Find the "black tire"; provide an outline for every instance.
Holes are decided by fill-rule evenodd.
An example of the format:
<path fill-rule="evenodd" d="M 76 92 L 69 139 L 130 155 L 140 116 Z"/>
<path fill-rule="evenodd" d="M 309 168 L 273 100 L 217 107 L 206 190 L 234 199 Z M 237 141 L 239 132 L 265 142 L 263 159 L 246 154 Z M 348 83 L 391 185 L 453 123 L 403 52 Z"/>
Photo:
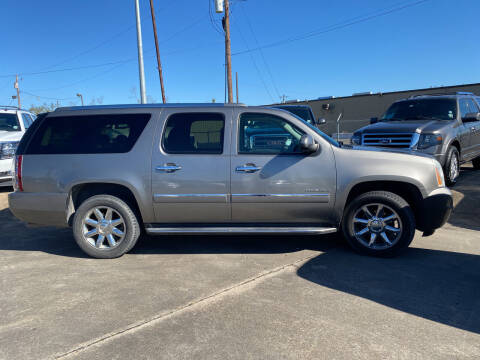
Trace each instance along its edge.
<path fill-rule="evenodd" d="M 74 216 L 73 223 L 73 231 L 74 237 L 77 243 L 82 250 L 89 255 L 96 258 L 110 259 L 120 257 L 131 249 L 137 241 L 141 233 L 139 222 L 134 212 L 128 204 L 119 198 L 109 195 L 96 195 L 85 200 L 79 207 Z M 105 240 L 104 243 L 109 245 L 102 248 L 100 248 L 91 243 L 92 239 L 88 240 L 84 235 L 84 220 L 95 208 L 99 209 L 108 208 L 117 213 L 119 219 L 122 219 L 121 232 L 123 232 L 123 238 L 114 246 L 110 246 L 109 241 Z M 91 229 L 95 229 L 94 225 Z"/>
<path fill-rule="evenodd" d="M 409 204 L 401 197 L 393 193 L 385 191 L 372 191 L 363 194 L 357 197 L 346 206 L 342 223 L 342 231 L 345 238 L 351 247 L 356 251 L 362 254 L 373 256 L 386 257 L 392 257 L 397 255 L 410 245 L 414 237 L 416 225 L 414 214 Z M 394 219 L 380 222 L 387 225 L 391 228 L 397 229 L 396 223 L 401 230 L 397 235 L 383 226 L 376 228 L 361 236 L 358 235 L 366 228 L 371 229 L 372 222 L 369 220 L 369 225 L 353 221 L 355 214 L 363 213 L 362 208 L 366 206 L 371 211 L 377 205 L 383 206 L 382 217 L 384 212 L 387 215 L 396 213 Z M 375 231 L 375 239 L 371 247 L 363 241 L 359 240 L 364 236 L 369 236 Z M 390 246 L 383 238 L 382 231 L 391 242 Z M 362 230 L 356 232 L 355 227 L 362 226 Z"/>
<path fill-rule="evenodd" d="M 480 170 L 480 157 L 478 157 L 472 160 L 473 168 L 476 170 Z"/>
<path fill-rule="evenodd" d="M 447 150 L 446 162 L 444 168 L 444 174 L 446 185 L 450 187 L 454 186 L 456 184 L 459 174 L 460 170 L 459 153 L 456 147 L 452 146 Z M 455 165 L 456 164 L 457 175 L 452 175 L 452 169 Z"/>

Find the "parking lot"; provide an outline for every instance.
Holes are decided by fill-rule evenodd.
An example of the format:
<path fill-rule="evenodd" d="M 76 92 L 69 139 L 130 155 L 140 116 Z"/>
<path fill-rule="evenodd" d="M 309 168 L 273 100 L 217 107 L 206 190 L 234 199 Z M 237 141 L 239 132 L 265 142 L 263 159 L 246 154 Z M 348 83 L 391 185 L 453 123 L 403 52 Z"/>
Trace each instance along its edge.
<path fill-rule="evenodd" d="M 26 227 L 8 212 L 7 191 L 0 192 L 0 359 L 54 358 L 97 359 L 130 358 L 206 358 L 211 359 L 240 358 L 276 359 L 280 358 L 353 359 L 392 358 L 396 359 L 455 358 L 480 358 L 480 199 L 480 174 L 466 166 L 454 191 L 456 209 L 448 224 L 430 237 L 423 238 L 419 232 L 411 247 L 403 256 L 392 259 L 370 258 L 354 254 L 335 236 L 321 238 L 292 236 L 246 237 L 225 237 L 173 236 L 141 240 L 132 252 L 116 260 L 99 260 L 87 258 L 75 243 L 69 229 Z"/>

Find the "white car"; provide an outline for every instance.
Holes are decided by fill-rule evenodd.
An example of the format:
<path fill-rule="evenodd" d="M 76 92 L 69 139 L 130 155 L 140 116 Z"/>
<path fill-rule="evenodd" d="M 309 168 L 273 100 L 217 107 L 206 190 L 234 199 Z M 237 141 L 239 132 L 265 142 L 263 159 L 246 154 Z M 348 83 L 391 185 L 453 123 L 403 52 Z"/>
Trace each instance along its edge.
<path fill-rule="evenodd" d="M 15 151 L 24 133 L 33 122 L 35 120 L 36 116 L 30 112 L 13 107 L 5 106 L 0 106 L 0 187 L 8 186 L 12 186 L 12 178 L 13 160 L 15 153 Z"/>

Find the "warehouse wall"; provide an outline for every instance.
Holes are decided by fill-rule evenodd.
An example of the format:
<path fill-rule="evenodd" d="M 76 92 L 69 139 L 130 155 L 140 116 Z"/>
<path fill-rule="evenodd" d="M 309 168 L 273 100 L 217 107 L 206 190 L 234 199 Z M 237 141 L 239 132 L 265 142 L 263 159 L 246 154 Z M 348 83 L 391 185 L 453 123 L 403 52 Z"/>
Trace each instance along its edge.
<path fill-rule="evenodd" d="M 340 113 L 344 113 L 340 122 L 340 132 L 348 132 L 350 133 L 363 126 L 368 125 L 371 117 L 380 117 L 393 102 L 397 100 L 407 98 L 413 95 L 453 92 L 471 92 L 480 96 L 480 83 L 475 84 L 442 87 L 403 91 L 344 97 L 340 97 L 326 100 L 317 100 L 296 102 L 295 104 L 307 104 L 311 106 L 316 117 L 324 117 L 328 122 L 320 128 L 328 134 L 336 133 L 336 121 Z M 331 110 L 324 110 L 321 106 L 325 104 L 329 104 Z"/>

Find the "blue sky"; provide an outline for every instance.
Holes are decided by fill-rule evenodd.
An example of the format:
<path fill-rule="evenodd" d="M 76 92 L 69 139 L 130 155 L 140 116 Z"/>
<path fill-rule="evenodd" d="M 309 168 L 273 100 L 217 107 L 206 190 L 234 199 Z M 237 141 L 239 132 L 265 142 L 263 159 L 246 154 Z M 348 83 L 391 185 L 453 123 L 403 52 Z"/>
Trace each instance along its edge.
<path fill-rule="evenodd" d="M 480 82 L 480 40 L 477 28 L 480 0 L 431 0 L 388 14 L 326 32 L 329 28 L 358 20 L 415 2 L 415 0 L 303 0 L 299 1 L 271 0 L 232 0 L 232 53 L 235 53 L 314 32 L 311 37 L 232 56 L 233 71 L 239 73 L 240 101 L 249 104 L 277 103 L 281 94 L 290 99 L 311 99 L 326 95 L 342 96 L 365 91 L 388 91 L 435 86 Z M 12 74 L 21 73 L 22 102 L 25 106 L 59 100 L 62 105 L 79 104 L 76 93 L 83 93 L 86 104 L 101 97 L 103 104 L 136 102 L 139 90 L 134 5 L 134 0 L 60 0 L 34 1 L 2 0 L 0 6 L 2 55 L 0 59 L 0 104 L 9 104 L 14 93 Z M 169 102 L 206 102 L 214 98 L 220 103 L 224 98 L 224 52 L 223 37 L 210 22 L 208 0 L 155 0 L 157 21 L 167 97 Z M 160 103 L 161 97 L 155 55 L 149 1 L 140 0 L 145 57 L 146 85 L 150 99 Z M 78 68 L 82 69 L 35 74 L 30 73 Z M 221 15 L 213 14 L 218 26 Z"/>

